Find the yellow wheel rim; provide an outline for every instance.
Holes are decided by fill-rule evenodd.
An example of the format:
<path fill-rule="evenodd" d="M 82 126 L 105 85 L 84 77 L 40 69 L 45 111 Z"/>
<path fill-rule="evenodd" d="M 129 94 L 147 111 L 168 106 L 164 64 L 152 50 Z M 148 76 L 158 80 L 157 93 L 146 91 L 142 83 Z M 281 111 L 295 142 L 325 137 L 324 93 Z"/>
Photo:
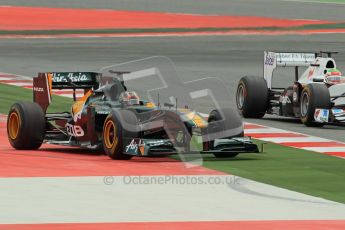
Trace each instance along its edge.
<path fill-rule="evenodd" d="M 21 124 L 19 116 L 17 112 L 15 111 L 10 114 L 10 115 L 8 123 L 8 132 L 11 139 L 13 140 L 17 138 Z"/>
<path fill-rule="evenodd" d="M 111 120 L 107 120 L 105 126 L 103 136 L 104 137 L 104 141 L 106 148 L 110 149 L 114 148 L 117 144 L 118 142 L 117 131 L 115 123 Z"/>

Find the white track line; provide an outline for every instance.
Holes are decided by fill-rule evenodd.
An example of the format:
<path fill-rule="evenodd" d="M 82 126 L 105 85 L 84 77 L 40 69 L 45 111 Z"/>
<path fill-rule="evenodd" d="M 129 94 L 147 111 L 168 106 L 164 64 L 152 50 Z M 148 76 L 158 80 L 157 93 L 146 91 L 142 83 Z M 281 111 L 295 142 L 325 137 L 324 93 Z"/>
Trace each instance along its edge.
<path fill-rule="evenodd" d="M 309 137 L 302 137 L 304 138 L 298 137 L 282 137 L 278 139 L 276 138 L 260 138 L 260 140 L 270 142 L 278 143 L 278 144 L 282 143 L 295 142 L 328 142 L 332 141 L 324 138 L 316 137 L 307 136 Z"/>
<path fill-rule="evenodd" d="M 15 86 L 19 86 L 23 87 L 28 86 L 32 86 L 32 83 L 24 82 L 11 83 L 13 82 L 9 83 L 0 82 L 2 83 Z"/>
<path fill-rule="evenodd" d="M 15 77 L 16 76 L 12 77 L 4 77 L 0 76 L 0 82 L 5 81 L 13 80 Z"/>
<path fill-rule="evenodd" d="M 7 115 L 3 114 L 0 114 L 0 122 L 6 122 L 7 120 Z"/>
<path fill-rule="evenodd" d="M 329 152 L 345 152 L 345 147 L 303 147 L 302 149 L 308 150 L 311 151 L 326 153 Z"/>
<path fill-rule="evenodd" d="M 245 133 L 249 135 L 255 133 L 291 133 L 290 131 L 274 128 L 260 128 L 258 129 L 247 129 L 246 128 Z"/>

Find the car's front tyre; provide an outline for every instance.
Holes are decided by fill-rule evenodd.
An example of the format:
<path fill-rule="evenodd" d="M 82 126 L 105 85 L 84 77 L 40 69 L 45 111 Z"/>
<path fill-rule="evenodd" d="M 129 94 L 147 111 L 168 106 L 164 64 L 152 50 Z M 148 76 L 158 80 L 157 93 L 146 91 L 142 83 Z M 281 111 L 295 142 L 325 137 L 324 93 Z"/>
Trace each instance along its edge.
<path fill-rule="evenodd" d="M 265 115 L 268 105 L 268 90 L 265 78 L 259 77 L 249 76 L 245 76 L 240 79 L 237 89 L 236 96 L 236 102 L 238 111 L 242 114 L 243 117 L 248 118 L 261 118 Z"/>
<path fill-rule="evenodd" d="M 324 123 L 320 123 L 315 121 L 314 117 L 315 109 L 329 109 L 331 108 L 330 95 L 329 90 L 326 85 L 317 83 L 312 83 L 305 86 L 301 93 L 300 109 L 301 117 L 301 122 L 307 126 L 314 127 L 320 127 L 324 126 Z"/>
<path fill-rule="evenodd" d="M 203 141 L 203 149 L 206 151 L 218 150 L 214 146 L 214 141 L 212 137 L 219 135 L 221 135 L 215 139 L 222 138 L 228 138 L 230 139 L 234 137 L 243 137 L 244 135 L 242 120 L 235 110 L 228 108 L 223 109 L 211 111 L 208 118 L 208 126 L 203 134 L 208 139 Z M 218 158 L 232 158 L 238 155 L 239 153 L 220 152 L 214 151 L 213 155 Z"/>
<path fill-rule="evenodd" d="M 124 154 L 123 139 L 123 130 L 120 119 L 117 117 L 115 113 L 110 113 L 106 118 L 104 122 L 102 136 L 102 142 L 105 153 L 111 158 L 117 160 L 128 160 L 132 158 L 132 157 L 133 156 Z"/>

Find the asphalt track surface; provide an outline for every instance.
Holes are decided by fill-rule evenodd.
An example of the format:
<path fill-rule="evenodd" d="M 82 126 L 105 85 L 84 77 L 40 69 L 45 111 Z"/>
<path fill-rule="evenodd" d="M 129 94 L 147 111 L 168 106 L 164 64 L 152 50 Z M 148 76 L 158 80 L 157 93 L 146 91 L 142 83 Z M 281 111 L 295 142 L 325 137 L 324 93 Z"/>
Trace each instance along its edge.
<path fill-rule="evenodd" d="M 97 71 L 101 68 L 116 63 L 121 63 L 153 56 L 162 56 L 170 58 L 176 67 L 177 75 L 184 81 L 190 81 L 208 77 L 215 77 L 225 86 L 231 98 L 226 103 L 230 106 L 235 107 L 235 92 L 238 81 L 243 75 L 262 75 L 263 50 L 290 51 L 308 51 L 331 50 L 341 52 L 335 57 L 339 68 L 345 70 L 345 48 L 344 43 L 345 35 L 324 34 L 303 36 L 299 35 L 279 36 L 205 36 L 183 37 L 166 37 L 116 38 L 90 38 L 68 39 L 2 39 L 0 43 L 0 71 L 3 72 L 19 74 L 33 77 L 40 71 Z M 297 120 L 267 116 L 263 119 L 250 119 L 251 122 L 335 140 L 345 141 L 344 127 L 326 126 L 322 128 L 307 128 Z M 291 84 L 293 77 L 293 69 L 286 68 L 276 72 L 275 85 L 284 86 Z M 196 107 L 207 114 L 214 106 L 200 102 Z M 142 81 L 139 86 L 152 87 L 152 81 Z M 176 96 L 181 95 L 180 89 L 171 85 Z M 201 83 L 208 87 L 209 82 Z M 180 99 L 181 107 L 184 101 Z"/>
<path fill-rule="evenodd" d="M 250 15 L 268 17 L 302 19 L 337 20 L 343 20 L 343 15 L 345 4 L 324 4 L 320 3 L 277 0 L 198 0 L 196 5 L 196 0 L 115 0 L 100 0 L 96 1 L 92 0 L 61 0 L 57 1 L 49 0 L 1 0 L 0 5 L 40 6 L 52 7 L 75 8 L 90 8 L 115 9 L 145 11 L 172 12 L 199 14 L 234 15 Z"/>

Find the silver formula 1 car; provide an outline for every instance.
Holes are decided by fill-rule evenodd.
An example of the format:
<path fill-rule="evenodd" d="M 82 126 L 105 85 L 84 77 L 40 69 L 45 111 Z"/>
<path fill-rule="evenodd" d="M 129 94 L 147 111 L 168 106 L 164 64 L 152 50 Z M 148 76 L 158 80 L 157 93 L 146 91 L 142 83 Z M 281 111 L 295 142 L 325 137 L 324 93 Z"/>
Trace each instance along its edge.
<path fill-rule="evenodd" d="M 299 118 L 307 126 L 315 126 L 320 127 L 328 123 L 333 123 L 340 124 L 345 122 L 345 104 L 344 100 L 345 94 L 345 78 L 337 68 L 335 60 L 331 57 L 335 52 L 297 53 L 267 52 L 264 52 L 264 69 L 262 77 L 246 76 L 241 78 L 238 85 L 236 96 L 237 107 L 242 116 L 248 118 L 261 118 L 266 114 L 274 114 L 282 116 Z M 279 67 L 293 67 L 295 72 L 294 79 L 288 87 L 284 88 L 274 87 L 272 83 L 275 76 L 274 71 Z M 301 75 L 299 72 L 300 68 L 305 68 L 305 70 Z"/>

